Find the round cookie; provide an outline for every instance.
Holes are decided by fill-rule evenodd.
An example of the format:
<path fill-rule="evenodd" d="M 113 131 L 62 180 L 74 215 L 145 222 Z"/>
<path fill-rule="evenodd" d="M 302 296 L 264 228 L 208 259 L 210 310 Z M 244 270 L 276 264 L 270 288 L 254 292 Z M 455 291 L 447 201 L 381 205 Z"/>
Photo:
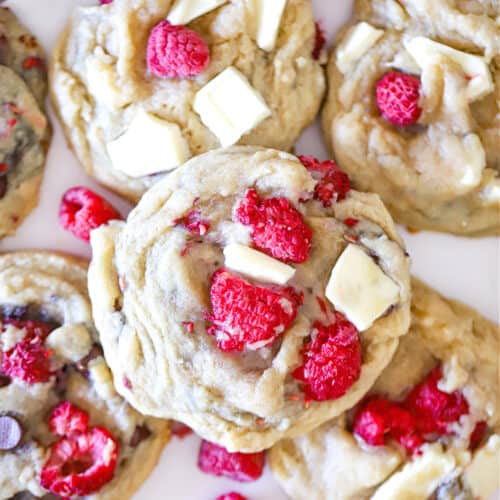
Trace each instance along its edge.
<path fill-rule="evenodd" d="M 93 258 L 89 273 L 89 286 L 95 321 L 119 392 L 142 413 L 182 421 L 206 439 L 234 451 L 259 452 L 284 437 L 302 434 L 354 405 L 368 391 L 395 351 L 399 338 L 409 327 L 409 260 L 391 218 L 377 196 L 350 191 L 347 177 L 332 163 L 302 159 L 313 170 L 309 172 L 295 156 L 273 150 L 242 146 L 210 152 L 192 159 L 149 190 L 126 221 L 101 227 L 92 233 Z M 353 310 L 344 302 L 343 287 L 353 292 Z M 324 373 L 324 378 L 314 377 L 315 366 Z M 333 267 L 339 278 L 329 279 Z M 371 316 L 362 318 L 365 305 Z"/>
<path fill-rule="evenodd" d="M 78 9 L 55 49 L 51 65 L 53 101 L 63 125 L 68 140 L 87 172 L 100 182 L 134 202 L 169 170 L 188 158 L 222 146 L 218 136 L 204 124 L 217 110 L 208 111 L 204 121 L 195 109 L 195 97 L 198 91 L 230 67 L 239 71 L 259 97 L 230 95 L 237 84 L 235 75 L 218 97 L 231 103 L 215 105 L 229 113 L 222 121 L 236 122 L 260 108 L 263 100 L 270 115 L 242 136 L 239 143 L 290 150 L 304 128 L 313 121 L 319 109 L 325 90 L 323 69 L 312 55 L 315 44 L 315 27 L 310 0 L 287 0 L 279 25 L 279 31 L 274 50 L 265 51 L 256 44 L 256 16 L 251 2 L 231 0 L 189 22 L 187 26 L 203 38 L 210 52 L 210 63 L 205 71 L 190 78 L 173 78 L 154 76 L 147 68 L 147 45 L 151 30 L 169 15 L 174 2 L 170 0 L 115 0 L 111 4 Z M 176 150 L 182 159 L 179 163 L 161 163 L 143 175 L 137 172 L 131 173 L 118 158 L 113 164 L 107 146 L 128 131 L 139 132 L 145 128 L 135 120 L 144 112 L 160 127 L 159 123 L 174 131 L 174 145 L 165 146 L 164 153 Z M 158 139 L 143 155 L 134 162 L 133 168 L 145 168 L 151 156 L 150 150 L 165 141 Z M 154 133 L 145 133 L 146 139 L 137 142 L 141 144 Z"/>
<path fill-rule="evenodd" d="M 497 25 L 487 15 L 481 18 L 483 30 L 470 29 L 485 38 L 481 43 L 472 37 L 466 42 L 459 41 L 447 31 L 438 33 L 431 27 L 416 21 L 396 2 L 374 2 L 369 8 L 362 3 L 360 11 L 373 25 L 356 23 L 344 31 L 328 65 L 329 91 L 322 118 L 325 141 L 341 167 L 348 173 L 357 189 L 377 192 L 397 221 L 412 228 L 442 231 L 471 236 L 500 233 L 500 158 L 498 145 L 500 138 L 499 104 L 500 82 L 499 56 L 500 36 Z M 410 126 L 401 126 L 390 122 L 380 110 L 376 93 L 385 74 L 411 75 L 419 87 L 418 113 Z M 361 40 L 351 35 L 361 33 Z M 472 56 L 485 53 L 484 58 Z M 396 26 L 400 31 L 384 24 Z M 441 2 L 434 2 L 438 9 Z"/>
<path fill-rule="evenodd" d="M 270 452 L 270 464 L 273 473 L 292 500 L 373 499 L 430 498 L 441 500 L 450 498 L 468 500 L 475 498 L 487 499 L 499 487 L 498 466 L 500 459 L 500 405 L 498 392 L 499 346 L 499 327 L 460 303 L 446 299 L 414 278 L 412 282 L 412 325 L 409 332 L 401 341 L 396 354 L 371 391 L 372 410 L 376 395 L 393 402 L 404 401 L 400 406 L 415 409 L 415 394 L 435 405 L 431 413 L 447 425 L 438 432 L 431 428 L 435 422 L 421 410 L 415 417 L 420 425 L 428 425 L 434 433 L 413 457 L 396 442 L 397 433 L 392 430 L 378 446 L 371 445 L 351 429 L 367 429 L 368 418 L 361 426 L 362 410 L 355 410 L 297 439 L 280 441 Z M 437 382 L 421 385 L 424 379 L 430 380 L 439 364 L 441 368 Z M 397 411 L 396 424 L 406 422 L 401 411 L 394 407 L 390 411 Z"/>
<path fill-rule="evenodd" d="M 141 416 L 123 401 L 114 389 L 112 377 L 104 359 L 93 324 L 87 290 L 87 264 L 77 258 L 44 252 L 18 252 L 0 255 L 0 499 L 45 497 L 49 490 L 63 497 L 81 497 L 107 500 L 129 498 L 151 472 L 169 435 L 167 422 Z"/>
<path fill-rule="evenodd" d="M 51 135 L 50 126 L 43 111 L 43 104 L 47 91 L 47 77 L 43 60 L 43 52 L 36 39 L 21 26 L 10 9 L 0 8 L 0 168 L 0 238 L 12 234 L 37 204 L 43 169 Z"/>

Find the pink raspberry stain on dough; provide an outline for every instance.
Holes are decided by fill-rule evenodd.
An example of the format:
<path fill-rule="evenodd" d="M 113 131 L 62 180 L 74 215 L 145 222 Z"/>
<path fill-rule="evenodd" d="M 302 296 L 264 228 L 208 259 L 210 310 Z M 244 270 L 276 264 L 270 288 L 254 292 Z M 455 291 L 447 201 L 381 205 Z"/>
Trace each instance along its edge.
<path fill-rule="evenodd" d="M 220 269 L 212 276 L 210 293 L 212 312 L 208 316 L 208 320 L 212 323 L 207 332 L 216 337 L 218 348 L 225 352 L 236 351 L 241 351 L 246 348 L 255 350 L 272 344 L 283 335 L 295 320 L 298 307 L 302 304 L 303 296 L 295 291 L 292 287 L 285 288 L 277 287 L 268 288 L 254 285 L 232 274 L 224 269 Z"/>
<path fill-rule="evenodd" d="M 245 197 L 240 203 L 236 210 L 236 218 L 241 224 L 251 227 L 252 242 L 257 249 L 285 263 L 304 263 L 309 257 L 312 246 L 312 229 L 305 223 L 301 214 L 285 197 L 260 199 L 256 189 L 249 189 L 246 193 Z"/>
<path fill-rule="evenodd" d="M 55 407 L 49 419 L 49 427 L 58 434 L 63 436 L 50 448 L 49 458 L 42 469 L 40 475 L 40 484 L 49 491 L 64 498 L 89 495 L 97 492 L 113 478 L 118 459 L 119 443 L 108 430 L 102 427 L 88 427 L 88 414 L 67 400 Z"/>
<path fill-rule="evenodd" d="M 325 33 L 321 26 L 319 22 L 315 22 L 315 43 L 314 48 L 312 54 L 313 59 L 318 60 L 320 59 L 321 53 L 324 47 L 326 42 L 326 38 Z"/>
<path fill-rule="evenodd" d="M 386 444 L 386 438 L 391 438 L 398 442 L 410 453 L 418 453 L 421 446 L 426 442 L 434 442 L 440 437 L 453 433 L 452 424 L 459 422 L 461 416 L 469 413 L 469 404 L 461 392 L 457 391 L 446 393 L 438 388 L 438 383 L 442 378 L 442 369 L 438 366 L 430 372 L 422 382 L 413 388 L 403 402 L 393 402 L 379 396 L 370 397 L 364 402 L 356 414 L 353 428 L 353 432 L 365 440 L 365 442 L 373 446 L 381 446 Z M 473 449 L 483 438 L 487 426 L 485 422 L 478 422 L 470 436 L 470 444 Z"/>
<path fill-rule="evenodd" d="M 210 55 L 208 46 L 199 34 L 181 25 L 173 25 L 164 19 L 154 27 L 150 34 L 147 47 L 147 64 L 149 72 L 158 77 L 175 78 L 187 78 L 194 77 L 202 73 L 207 68 L 210 61 Z"/>
<path fill-rule="evenodd" d="M 305 344 L 302 352 L 303 364 L 293 372 L 293 377 L 302 382 L 302 389 L 307 399 L 318 401 L 324 401 L 337 399 L 344 395 L 359 378 L 361 373 L 362 352 L 359 334 L 355 326 L 339 313 L 335 313 L 335 323 L 325 324 L 318 321 L 314 324 L 311 340 Z"/>
<path fill-rule="evenodd" d="M 228 452 L 225 448 L 213 443 L 204 440 L 201 444 L 198 457 L 198 466 L 201 471 L 205 473 L 220 477 L 220 476 L 241 482 L 249 482 L 257 480 L 261 477 L 265 463 L 265 452 L 249 453 L 249 454 L 237 452 L 233 453 Z"/>
<path fill-rule="evenodd" d="M 314 192 L 314 198 L 322 203 L 325 208 L 330 206 L 334 203 L 344 200 L 347 196 L 351 188 L 349 177 L 342 171 L 339 168 L 334 161 L 330 160 L 321 162 L 316 158 L 309 156 L 299 156 L 300 160 L 305 167 L 312 175 L 317 182 Z"/>
<path fill-rule="evenodd" d="M 383 117 L 391 123 L 395 125 L 405 127 L 415 124 L 418 120 L 422 112 L 419 102 L 421 86 L 420 80 L 416 77 L 411 75 L 399 72 L 391 72 L 384 75 L 379 81 L 376 86 L 376 99 L 378 107 Z"/>
<path fill-rule="evenodd" d="M 202 217 L 200 210 L 192 210 L 184 217 L 179 218 L 174 221 L 174 225 L 183 227 L 194 236 L 203 236 L 209 231 L 210 227 L 210 223 Z"/>

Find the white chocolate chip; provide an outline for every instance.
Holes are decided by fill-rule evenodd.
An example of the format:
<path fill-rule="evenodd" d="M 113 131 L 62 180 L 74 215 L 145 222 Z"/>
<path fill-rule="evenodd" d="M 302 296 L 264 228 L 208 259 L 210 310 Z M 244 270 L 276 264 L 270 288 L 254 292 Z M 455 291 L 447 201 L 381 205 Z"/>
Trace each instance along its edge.
<path fill-rule="evenodd" d="M 183 163 L 190 157 L 189 147 L 181 132 L 180 127 L 176 124 L 161 119 L 140 109 L 132 121 L 125 133 L 106 145 L 114 168 L 134 178 L 165 171 L 171 170 Z"/>
<path fill-rule="evenodd" d="M 229 67 L 204 86 L 195 96 L 193 105 L 195 110 L 200 116 L 203 122 L 219 139 L 222 146 L 226 147 L 234 144 L 246 133 L 253 129 L 266 118 L 271 115 L 271 111 L 260 94 L 252 87 L 245 76 L 233 67 Z"/>
<path fill-rule="evenodd" d="M 330 279 L 326 289 L 326 296 L 336 309 L 343 313 L 356 327 L 360 331 L 368 329 L 373 323 L 378 318 L 392 305 L 396 304 L 399 299 L 399 288 L 394 281 L 387 276 L 369 255 L 368 255 L 357 245 L 349 244 L 337 261 L 332 271 Z"/>
<path fill-rule="evenodd" d="M 76 362 L 82 359 L 88 354 L 92 347 L 93 342 L 87 328 L 82 324 L 73 324 L 71 325 L 65 325 L 53 330 L 47 338 L 45 343 L 53 352 L 59 358 L 64 361 Z"/>
<path fill-rule="evenodd" d="M 167 20 L 174 25 L 183 25 L 187 24 L 194 19 L 211 11 L 226 3 L 229 0 L 177 0 L 172 7 L 168 15 Z"/>
<path fill-rule="evenodd" d="M 224 248 L 225 266 L 235 271 L 239 272 L 256 280 L 268 282 L 283 285 L 287 283 L 295 274 L 294 268 L 275 259 L 263 253 L 240 244 L 230 244 Z"/>

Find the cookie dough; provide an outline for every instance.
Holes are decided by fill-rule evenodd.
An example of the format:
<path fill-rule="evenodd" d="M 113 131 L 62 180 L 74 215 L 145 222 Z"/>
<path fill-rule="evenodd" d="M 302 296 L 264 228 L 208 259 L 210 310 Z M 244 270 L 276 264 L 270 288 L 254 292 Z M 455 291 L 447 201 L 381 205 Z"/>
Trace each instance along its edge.
<path fill-rule="evenodd" d="M 453 2 L 444 0 L 432 2 L 410 1 L 402 3 L 391 0 L 378 0 L 371 2 L 358 2 L 354 23 L 341 34 L 336 50 L 332 52 L 328 66 L 329 92 L 323 114 L 323 129 L 325 141 L 341 167 L 348 173 L 357 189 L 377 192 L 397 221 L 412 228 L 442 231 L 471 236 L 500 234 L 500 158 L 498 145 L 500 141 L 499 101 L 500 89 L 500 32 L 497 17 L 487 14 L 470 14 L 466 5 L 473 9 L 474 2 Z M 391 70 L 414 75 L 420 79 L 420 117 L 414 125 L 400 128 L 382 117 L 377 105 L 375 90 L 378 81 Z M 351 35 L 361 22 L 368 23 L 379 34 L 375 39 L 362 36 L 353 40 Z M 430 16 L 430 7 L 441 15 Z"/>
<path fill-rule="evenodd" d="M 352 412 L 319 428 L 305 436 L 280 442 L 270 451 L 270 464 L 273 473 L 292 500 L 375 499 L 456 499 L 471 500 L 475 498 L 488 499 L 493 492 L 500 487 L 498 472 L 500 464 L 500 405 L 498 389 L 499 351 L 499 327 L 459 302 L 446 299 L 416 279 L 412 282 L 412 325 L 408 334 L 402 338 L 395 356 L 378 380 L 371 392 L 394 401 L 400 400 L 437 365 L 441 364 L 442 378 L 437 384 L 440 390 L 450 393 L 459 390 L 468 402 L 469 411 L 453 424 L 452 431 L 435 442 L 423 445 L 422 455 L 411 458 L 401 447 L 390 440 L 385 446 L 370 446 L 352 432 Z M 487 422 L 486 432 L 475 451 L 469 450 L 470 434 L 478 422 Z"/>
<path fill-rule="evenodd" d="M 45 98 L 47 91 L 47 78 L 42 49 L 36 40 L 18 21 L 10 9 L 0 7 L 0 234 L 0 238 L 12 234 L 25 218 L 38 203 L 38 194 L 51 133 L 49 124 L 43 111 Z"/>
<path fill-rule="evenodd" d="M 326 196 L 335 182 L 318 183 L 295 156 L 273 150 L 242 146 L 209 152 L 191 160 L 149 190 L 127 220 L 99 228 L 92 233 L 93 258 L 89 273 L 89 286 L 95 321 L 119 392 L 142 413 L 179 420 L 193 428 L 199 435 L 232 451 L 261 451 L 284 437 L 302 434 L 351 407 L 368 391 L 395 351 L 400 336 L 405 334 L 409 325 L 409 260 L 391 218 L 377 196 L 349 190 L 341 202 Z M 360 370 L 345 386 L 344 395 L 328 393 L 318 402 L 294 370 L 302 366 L 312 337 L 319 340 L 318 325 L 353 325 L 348 321 L 358 324 L 362 362 L 358 360 Z M 343 382 L 350 364 L 335 375 L 337 360 L 334 355 L 329 369 L 325 367 L 325 392 Z M 348 300 L 356 295 L 365 301 L 361 311 Z M 335 314 L 329 299 L 346 315 Z M 268 210 L 262 223 L 251 218 L 262 216 L 262 210 Z M 368 324 L 363 314 L 371 310 Z M 359 274 L 357 264 L 368 270 Z M 331 359 L 325 350 L 325 364 Z"/>
<path fill-rule="evenodd" d="M 10 428 L 10 433 L 0 433 L 0 499 L 44 497 L 48 492 L 41 484 L 40 475 L 51 454 L 51 448 L 59 438 L 49 429 L 48 420 L 54 407 L 64 401 L 68 401 L 88 413 L 92 429 L 99 425 L 112 435 L 119 445 L 118 457 L 113 479 L 96 492 L 84 497 L 107 500 L 129 498 L 151 472 L 169 435 L 167 422 L 141 416 L 123 401 L 114 389 L 112 376 L 103 357 L 91 316 L 91 309 L 87 293 L 87 266 L 84 262 L 72 257 L 45 252 L 20 252 L 0 255 L 0 416 L 2 431 Z M 24 362 L 14 362 L 25 352 Z"/>
<path fill-rule="evenodd" d="M 281 17 L 274 13 L 280 20 L 276 44 L 272 50 L 261 49 L 256 41 L 259 32 L 255 10 L 259 2 L 234 0 L 214 3 L 217 7 L 190 21 L 187 27 L 200 35 L 210 48 L 210 63 L 207 69 L 196 77 L 179 79 L 154 76 L 147 70 L 146 49 L 151 29 L 167 17 L 176 21 L 180 11 L 172 18 L 172 0 L 115 0 L 111 4 L 78 9 L 55 49 L 51 65 L 53 101 L 65 130 L 68 141 L 88 173 L 112 190 L 133 201 L 137 201 L 144 192 L 165 175 L 165 170 L 173 165 L 165 163 L 155 170 L 164 172 L 152 174 L 146 164 L 150 157 L 149 150 L 137 162 L 144 175 L 118 160 L 113 165 L 107 146 L 125 133 L 139 129 L 146 111 L 150 120 L 159 119 L 172 131 L 161 130 L 165 143 L 173 138 L 174 144 L 165 144 L 166 154 L 175 151 L 183 160 L 222 146 L 214 132 L 220 132 L 213 122 L 214 114 L 209 110 L 202 121 L 204 107 L 194 97 L 208 84 L 227 69 L 236 70 L 248 81 L 239 84 L 234 77 L 226 87 L 220 85 L 221 98 L 229 104 L 222 103 L 221 109 L 229 107 L 235 121 L 251 120 L 248 116 L 265 104 L 257 124 L 239 140 L 240 144 L 258 145 L 290 150 L 304 128 L 314 121 L 325 91 L 324 74 L 319 62 L 312 57 L 315 41 L 315 27 L 310 0 L 288 0 Z M 236 85 L 241 92 L 242 85 L 258 93 L 258 98 L 252 98 L 248 92 L 236 94 Z"/>

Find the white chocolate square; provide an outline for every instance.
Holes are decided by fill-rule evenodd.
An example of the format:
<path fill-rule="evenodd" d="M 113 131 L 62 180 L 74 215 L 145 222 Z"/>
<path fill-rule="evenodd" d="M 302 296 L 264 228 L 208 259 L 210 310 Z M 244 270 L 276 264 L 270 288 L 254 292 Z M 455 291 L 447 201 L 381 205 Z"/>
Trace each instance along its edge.
<path fill-rule="evenodd" d="M 187 24 L 194 19 L 215 9 L 227 2 L 229 0 L 176 0 L 167 17 L 167 20 L 174 25 L 183 25 Z"/>
<path fill-rule="evenodd" d="M 257 23 L 257 27 L 256 40 L 259 47 L 266 51 L 272 51 L 275 47 L 280 25 L 287 0 L 252 0 L 254 8 L 255 16 Z"/>
<path fill-rule="evenodd" d="M 171 170 L 183 163 L 190 157 L 189 147 L 178 125 L 159 118 L 141 109 L 135 116 L 126 132 L 113 141 L 107 144 L 107 149 L 114 168 L 130 176 L 135 178 L 160 172 Z"/>
<path fill-rule="evenodd" d="M 265 119 L 271 115 L 271 111 L 260 94 L 252 87 L 245 76 L 233 67 L 229 67 L 200 89 L 195 96 L 193 105 L 195 110 L 200 116 L 202 121 L 218 138 L 222 147 L 230 146 L 238 142 L 243 135 L 253 129 Z"/>

